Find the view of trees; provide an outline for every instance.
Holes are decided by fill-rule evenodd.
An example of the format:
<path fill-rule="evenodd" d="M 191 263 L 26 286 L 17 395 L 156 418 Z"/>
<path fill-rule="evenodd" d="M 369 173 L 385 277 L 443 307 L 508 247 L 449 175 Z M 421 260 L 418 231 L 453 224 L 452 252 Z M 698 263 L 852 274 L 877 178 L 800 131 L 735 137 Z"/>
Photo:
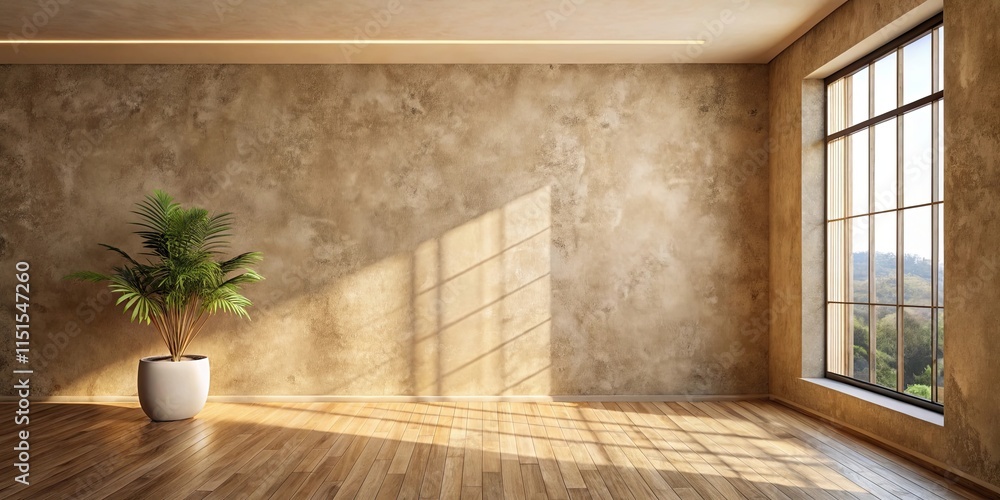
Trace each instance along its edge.
<path fill-rule="evenodd" d="M 854 351 L 854 378 L 896 390 L 899 365 L 898 360 L 902 359 L 904 393 L 931 400 L 933 347 L 931 316 L 938 310 L 922 307 L 903 307 L 903 352 L 899 353 L 897 338 L 897 306 L 875 306 L 875 380 L 870 380 L 870 333 L 872 323 L 868 306 L 855 306 L 853 319 Z M 899 302 L 905 305 L 931 305 L 931 264 L 929 260 L 915 255 L 904 255 L 903 301 L 897 297 L 896 254 L 876 252 L 875 259 L 875 303 L 890 304 Z M 868 252 L 854 253 L 854 301 L 869 302 L 868 263 Z M 944 337 L 942 312 L 938 322 L 939 360 L 942 356 Z M 943 386 L 943 370 L 938 370 L 937 387 Z"/>

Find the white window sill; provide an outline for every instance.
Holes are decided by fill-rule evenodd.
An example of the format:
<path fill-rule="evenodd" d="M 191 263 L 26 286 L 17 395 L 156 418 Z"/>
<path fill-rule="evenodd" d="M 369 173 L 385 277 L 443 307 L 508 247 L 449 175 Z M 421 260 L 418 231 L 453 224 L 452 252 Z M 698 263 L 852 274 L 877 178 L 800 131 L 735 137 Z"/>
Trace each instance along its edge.
<path fill-rule="evenodd" d="M 944 426 L 944 415 L 930 410 L 848 384 L 825 378 L 803 378 L 803 380 L 846 395 L 854 397 L 878 406 L 913 417 L 938 426 Z"/>

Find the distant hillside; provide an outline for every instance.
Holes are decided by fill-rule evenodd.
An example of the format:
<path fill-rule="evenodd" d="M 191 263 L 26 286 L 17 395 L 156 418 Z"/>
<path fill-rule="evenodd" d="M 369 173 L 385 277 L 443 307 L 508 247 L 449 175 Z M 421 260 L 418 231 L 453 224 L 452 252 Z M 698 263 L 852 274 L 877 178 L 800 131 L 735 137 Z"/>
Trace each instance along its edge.
<path fill-rule="evenodd" d="M 904 281 L 903 285 L 906 304 L 921 305 L 931 305 L 931 264 L 929 259 L 914 255 L 905 255 L 903 259 L 904 273 Z M 895 254 L 879 252 L 875 254 L 876 290 L 876 303 L 897 303 L 897 272 Z M 868 266 L 868 252 L 853 253 L 853 302 L 869 302 Z M 943 286 L 938 289 L 938 303 L 943 302 Z M 940 278 L 943 282 L 944 273 L 943 268 L 939 268 Z"/>
<path fill-rule="evenodd" d="M 932 265 L 930 260 L 913 254 L 907 254 L 902 257 L 905 275 L 921 277 L 929 282 L 932 278 L 931 273 Z M 896 274 L 896 253 L 875 252 L 875 268 L 876 276 L 887 276 Z M 868 277 L 868 252 L 863 252 L 853 253 L 854 276 L 856 280 L 866 281 Z M 943 278 L 943 267 L 940 271 Z"/>

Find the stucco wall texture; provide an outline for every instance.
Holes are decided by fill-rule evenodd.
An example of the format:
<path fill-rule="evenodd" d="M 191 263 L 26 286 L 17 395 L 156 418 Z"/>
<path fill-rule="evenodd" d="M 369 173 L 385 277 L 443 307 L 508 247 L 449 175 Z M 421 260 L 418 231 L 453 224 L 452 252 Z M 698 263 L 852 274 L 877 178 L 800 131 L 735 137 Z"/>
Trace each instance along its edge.
<path fill-rule="evenodd" d="M 651 66 L 0 66 L 0 267 L 10 290 L 15 261 L 30 261 L 35 396 L 134 395 L 137 359 L 166 351 L 151 328 L 128 323 L 101 286 L 66 282 L 59 277 L 77 269 L 106 269 L 117 261 L 99 242 L 139 251 L 129 226 L 131 205 L 156 188 L 166 189 L 180 201 L 238 215 L 233 251 L 263 250 L 266 281 L 245 290 L 256 305 L 251 322 L 218 317 L 189 350 L 211 357 L 214 395 L 587 395 L 762 394 L 768 392 L 767 312 L 768 302 L 768 71 L 766 65 Z M 9 356 L 1 357 L 0 377 L 10 378 Z M 11 314 L 4 313 L 0 329 L 11 332 Z"/>
<path fill-rule="evenodd" d="M 848 396 L 802 379 L 816 374 L 815 351 L 822 346 L 822 322 L 816 323 L 816 297 L 822 298 L 822 236 L 822 219 L 816 220 L 811 200 L 822 194 L 822 154 L 816 158 L 815 123 L 822 129 L 822 99 L 816 100 L 815 82 L 803 81 L 821 66 L 925 2 L 917 0 L 850 1 L 770 63 L 770 283 L 771 287 L 770 386 L 773 395 L 904 447 L 930 462 L 958 470 L 1000 488 L 1000 399 L 995 392 L 1000 385 L 1000 372 L 995 368 L 1000 352 L 996 329 L 1000 322 L 1000 262 L 995 252 L 1000 245 L 1000 230 L 996 194 L 1000 189 L 1000 123 L 995 104 L 1000 102 L 1000 38 L 995 28 L 1000 22 L 1000 3 L 990 0 L 944 0 L 944 72 L 945 78 L 944 255 L 949 277 L 945 285 L 946 316 L 944 426 L 940 426 Z"/>

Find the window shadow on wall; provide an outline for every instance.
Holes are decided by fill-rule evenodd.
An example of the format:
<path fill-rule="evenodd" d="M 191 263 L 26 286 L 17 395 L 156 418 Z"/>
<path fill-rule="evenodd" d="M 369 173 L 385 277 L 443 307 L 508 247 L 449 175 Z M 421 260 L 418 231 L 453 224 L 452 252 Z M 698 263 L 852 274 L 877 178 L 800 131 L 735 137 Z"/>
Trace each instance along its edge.
<path fill-rule="evenodd" d="M 329 332 L 316 332 L 319 352 L 314 351 L 312 375 L 326 379 L 330 394 L 483 395 L 550 394 L 551 266 L 551 189 L 547 185 L 417 245 L 414 251 L 390 256 L 337 281 L 327 295 L 327 307 L 333 320 Z"/>

